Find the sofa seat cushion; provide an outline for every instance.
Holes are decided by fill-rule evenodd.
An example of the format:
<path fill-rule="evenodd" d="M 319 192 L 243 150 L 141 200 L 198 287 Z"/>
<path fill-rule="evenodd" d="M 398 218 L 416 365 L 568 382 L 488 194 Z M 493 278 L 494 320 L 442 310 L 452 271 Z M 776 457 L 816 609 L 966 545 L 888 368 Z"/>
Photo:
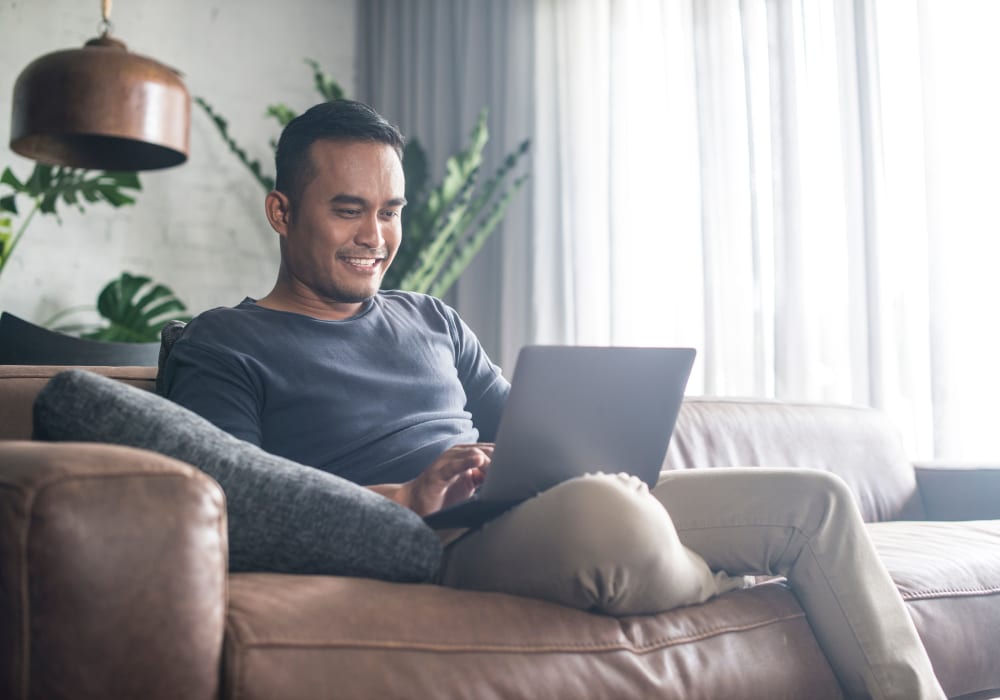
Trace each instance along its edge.
<path fill-rule="evenodd" d="M 841 691 L 794 596 L 782 586 L 773 584 L 729 593 L 704 603 L 651 616 L 614 618 L 504 594 L 455 590 L 427 584 L 396 584 L 356 579 L 265 574 L 232 575 L 224 659 L 224 697 L 240 699 L 341 697 L 388 698 L 472 697 L 482 700 L 518 698 L 759 698 L 763 697 L 842 698 Z"/>
<path fill-rule="evenodd" d="M 945 691 L 950 697 L 1000 688 L 1000 665 L 997 661 L 997 651 L 1000 647 L 1000 520 L 963 522 L 888 522 L 868 525 L 876 546 L 906 603 Z"/>

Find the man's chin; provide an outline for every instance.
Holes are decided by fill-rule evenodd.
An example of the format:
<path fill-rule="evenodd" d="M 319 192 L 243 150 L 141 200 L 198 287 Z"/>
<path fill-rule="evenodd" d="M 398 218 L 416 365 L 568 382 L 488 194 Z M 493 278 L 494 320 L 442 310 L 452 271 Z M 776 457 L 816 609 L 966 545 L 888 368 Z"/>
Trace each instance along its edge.
<path fill-rule="evenodd" d="M 329 299 L 337 303 L 348 304 L 355 304 L 367 302 L 378 293 L 380 287 L 376 286 L 372 288 L 350 290 L 341 288 L 327 290 L 325 296 Z"/>

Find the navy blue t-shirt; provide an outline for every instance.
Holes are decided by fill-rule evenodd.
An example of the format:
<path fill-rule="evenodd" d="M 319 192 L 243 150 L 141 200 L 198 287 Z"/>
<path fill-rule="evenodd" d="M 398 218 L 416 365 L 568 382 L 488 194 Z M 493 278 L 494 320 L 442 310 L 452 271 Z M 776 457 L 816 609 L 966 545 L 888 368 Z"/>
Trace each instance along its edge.
<path fill-rule="evenodd" d="M 408 292 L 378 292 L 355 317 L 339 321 L 318 320 L 305 315 L 262 308 L 248 298 L 234 308 L 218 308 L 197 315 L 174 345 L 163 372 L 167 396 L 230 433 L 280 456 L 328 471 L 361 484 L 390 483 L 411 480 L 453 444 L 493 440 L 509 385 L 456 312 L 436 298 Z"/>

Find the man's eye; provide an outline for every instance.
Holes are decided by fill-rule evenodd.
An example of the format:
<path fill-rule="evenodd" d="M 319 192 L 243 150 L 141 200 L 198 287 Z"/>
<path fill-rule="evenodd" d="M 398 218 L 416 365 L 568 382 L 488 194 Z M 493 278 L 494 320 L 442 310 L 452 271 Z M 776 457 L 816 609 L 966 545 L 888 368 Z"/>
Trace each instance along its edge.
<path fill-rule="evenodd" d="M 337 209 L 336 212 L 339 215 L 346 217 L 355 217 L 361 214 L 361 209 L 345 209 Z"/>
<path fill-rule="evenodd" d="M 387 210 L 382 212 L 382 216 L 386 218 L 392 218 L 400 216 L 400 212 L 395 210 Z"/>

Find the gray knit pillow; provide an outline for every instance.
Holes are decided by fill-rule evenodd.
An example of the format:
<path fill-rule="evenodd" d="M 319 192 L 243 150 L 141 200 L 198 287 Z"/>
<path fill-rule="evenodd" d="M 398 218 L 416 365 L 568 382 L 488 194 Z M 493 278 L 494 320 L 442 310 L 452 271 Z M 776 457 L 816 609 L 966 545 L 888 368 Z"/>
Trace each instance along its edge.
<path fill-rule="evenodd" d="M 194 465 L 218 481 L 226 494 L 229 532 L 230 569 L 234 571 L 259 571 L 356 576 L 397 581 L 430 581 L 440 564 L 441 547 L 439 539 L 414 512 L 340 477 L 281 458 L 233 437 L 192 412 L 154 394 L 93 373 L 75 369 L 56 374 L 40 392 L 34 404 L 34 437 L 40 440 L 106 442 L 149 449 Z"/>

